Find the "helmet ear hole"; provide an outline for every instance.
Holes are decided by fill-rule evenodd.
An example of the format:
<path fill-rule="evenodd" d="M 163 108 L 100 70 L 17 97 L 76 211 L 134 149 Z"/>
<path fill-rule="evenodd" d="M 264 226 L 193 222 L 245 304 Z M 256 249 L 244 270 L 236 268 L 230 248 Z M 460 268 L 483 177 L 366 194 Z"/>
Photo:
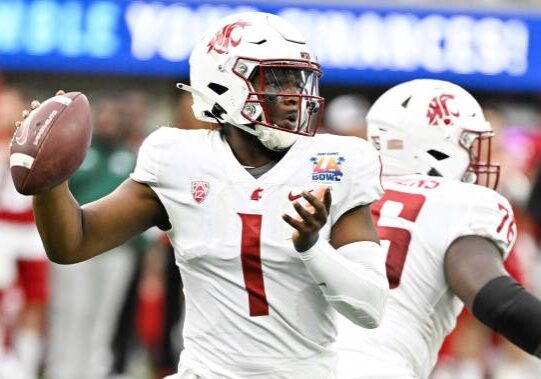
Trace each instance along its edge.
<path fill-rule="evenodd" d="M 450 157 L 446 154 L 440 151 L 431 149 L 432 150 L 428 150 L 427 153 L 439 161 L 440 161 Z"/>
<path fill-rule="evenodd" d="M 433 168 L 432 168 L 428 171 L 427 175 L 429 176 L 433 176 L 442 177 L 444 176 L 437 170 Z"/>
<path fill-rule="evenodd" d="M 216 93 L 216 94 L 221 95 L 228 91 L 228 88 L 224 86 L 217 83 L 212 82 L 208 84 L 208 88 L 209 88 Z"/>

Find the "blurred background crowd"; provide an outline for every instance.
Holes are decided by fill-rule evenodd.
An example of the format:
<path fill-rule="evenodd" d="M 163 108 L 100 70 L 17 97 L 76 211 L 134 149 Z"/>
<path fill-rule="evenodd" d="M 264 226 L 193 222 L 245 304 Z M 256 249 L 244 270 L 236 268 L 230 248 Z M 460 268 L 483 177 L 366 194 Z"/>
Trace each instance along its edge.
<path fill-rule="evenodd" d="M 190 95 L 175 91 L 175 80 L 187 80 L 185 76 L 162 75 L 154 76 L 122 74 L 72 70 L 28 69 L 2 53 L 2 38 L 0 34 L 0 379 L 96 379 L 115 378 L 154 379 L 175 372 L 182 341 L 181 337 L 183 306 L 181 283 L 169 242 L 159 230 L 152 230 L 110 253 L 79 265 L 61 266 L 47 261 L 34 227 L 30 199 L 15 193 L 9 172 L 9 143 L 17 121 L 32 99 L 43 100 L 52 96 L 57 89 L 85 92 L 91 102 L 94 124 L 92 145 L 82 165 L 70 181 L 70 187 L 80 204 L 90 202 L 110 192 L 129 175 L 134 166 L 138 145 L 155 128 L 162 125 L 190 129 L 203 128 L 203 124 L 193 118 Z M 541 297 L 541 91 L 475 87 L 469 88 L 466 80 L 461 84 L 476 96 L 496 132 L 496 141 L 492 154 L 503 167 L 499 190 L 513 205 L 518 227 L 518 242 L 507 264 L 508 272 Z M 499 338 L 464 311 L 455 330 L 445 342 L 433 379 L 525 379 L 541 377 L 541 364 Z M 364 117 L 372 102 L 389 87 L 389 83 L 324 81 L 320 89 L 327 101 L 324 127 L 319 132 L 366 137 Z M 518 2 L 509 3 L 502 0 L 485 0 L 480 3 L 481 10 L 505 7 L 518 7 Z M 449 1 L 397 1 L 401 5 L 452 7 Z M 522 0 L 519 9 L 535 9 L 538 1 Z M 23 1 L 1 0 L 0 5 L 0 21 L 4 4 L 15 6 Z M 351 7 L 361 2 L 350 0 L 341 2 Z"/>

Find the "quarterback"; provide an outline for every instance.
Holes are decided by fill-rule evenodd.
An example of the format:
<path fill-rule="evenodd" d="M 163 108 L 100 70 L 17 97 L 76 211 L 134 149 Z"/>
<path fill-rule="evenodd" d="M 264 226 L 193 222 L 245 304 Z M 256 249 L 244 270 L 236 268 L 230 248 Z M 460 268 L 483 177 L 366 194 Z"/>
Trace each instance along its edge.
<path fill-rule="evenodd" d="M 367 115 L 369 137 L 382 156 L 385 196 L 371 207 L 379 235 L 387 252 L 386 267 L 391 290 L 384 319 L 378 329 L 369 331 L 357 327 L 344 318 L 339 321 L 339 378 L 427 378 L 435 364 L 438 352 L 445 337 L 455 326 L 456 318 L 464 305 L 482 322 L 527 352 L 541 356 L 541 302 L 530 294 L 508 275 L 503 265 L 515 241 L 516 228 L 511 207 L 506 199 L 493 190 L 497 185 L 500 167 L 490 162 L 490 143 L 494 133 L 477 101 L 461 87 L 448 82 L 433 80 L 415 80 L 392 87 L 376 101 Z"/>
<path fill-rule="evenodd" d="M 176 378 L 260 378 L 325 379 L 334 377 L 336 357 L 332 345 L 335 339 L 335 310 L 362 328 L 374 328 L 380 323 L 389 289 L 385 275 L 384 258 L 368 206 L 382 196 L 378 153 L 371 145 L 357 138 L 314 134 L 322 118 L 324 102 L 318 91 L 321 69 L 301 35 L 280 17 L 270 14 L 254 12 L 233 15 L 223 20 L 204 35 L 193 50 L 190 59 L 190 85 L 178 84 L 179 88 L 193 93 L 193 112 L 199 120 L 216 124 L 213 130 L 185 130 L 163 127 L 152 133 L 141 146 L 136 167 L 130 178 L 109 196 L 81 207 L 73 200 L 66 183 L 34 197 L 36 220 L 50 259 L 59 263 L 69 264 L 89 259 L 122 243 L 134 235 L 155 225 L 167 231 L 183 281 L 186 301 L 184 345 Z"/>

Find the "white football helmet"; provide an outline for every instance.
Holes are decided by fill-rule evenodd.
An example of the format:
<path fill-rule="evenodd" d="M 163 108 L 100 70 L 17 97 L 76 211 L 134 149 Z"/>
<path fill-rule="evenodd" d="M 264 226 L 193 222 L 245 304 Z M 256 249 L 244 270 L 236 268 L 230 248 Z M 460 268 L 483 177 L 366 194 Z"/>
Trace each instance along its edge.
<path fill-rule="evenodd" d="M 179 88 L 192 92 L 194 100 L 193 109 L 197 119 L 208 122 L 228 123 L 257 136 L 266 147 L 275 150 L 281 150 L 290 147 L 300 135 L 313 136 L 321 122 L 323 112 L 324 100 L 319 94 L 319 78 L 321 74 L 320 66 L 307 47 L 304 37 L 290 24 L 278 16 L 261 12 L 249 12 L 231 15 L 209 30 L 195 46 L 190 57 L 190 76 L 191 86 L 178 83 Z"/>
<path fill-rule="evenodd" d="M 379 97 L 369 110 L 367 117 L 368 137 L 382 155 L 383 175 L 424 174 L 447 177 L 471 183 L 482 184 L 495 189 L 499 179 L 500 166 L 491 162 L 491 140 L 494 135 L 491 125 L 487 121 L 479 104 L 472 95 L 457 85 L 446 81 L 426 79 L 419 79 L 400 84 L 392 88 Z"/>

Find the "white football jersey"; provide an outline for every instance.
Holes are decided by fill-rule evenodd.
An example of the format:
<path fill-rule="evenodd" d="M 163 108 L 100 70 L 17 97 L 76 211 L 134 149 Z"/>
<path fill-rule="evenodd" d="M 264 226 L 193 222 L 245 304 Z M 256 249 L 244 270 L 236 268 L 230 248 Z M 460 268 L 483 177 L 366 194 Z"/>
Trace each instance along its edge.
<path fill-rule="evenodd" d="M 359 328 L 341 316 L 338 323 L 339 378 L 427 378 L 436 362 L 438 352 L 445 337 L 454 327 L 463 304 L 450 290 L 444 277 L 444 259 L 446 252 L 453 241 L 462 236 L 475 235 L 490 239 L 499 247 L 505 259 L 509 253 L 516 238 L 516 228 L 511 207 L 506 199 L 491 189 L 458 181 L 420 175 L 395 177 L 384 177 L 385 196 L 371 207 L 382 245 L 387 251 L 386 268 L 391 290 L 382 323 L 377 329 L 369 330 Z"/>
<path fill-rule="evenodd" d="M 19 194 L 16 190 L 12 180 L 8 165 L 2 166 L 3 161 L 0 158 L 0 244 L 1 248 L 0 255 L 0 289 L 11 285 L 15 280 L 17 276 L 17 261 L 21 259 L 42 260 L 46 260 L 46 255 L 41 239 L 34 221 L 32 206 L 32 197 Z"/>
<path fill-rule="evenodd" d="M 357 138 L 326 135 L 300 138 L 274 167 L 256 180 L 238 161 L 219 131 L 189 130 L 162 127 L 149 136 L 142 145 L 132 179 L 147 184 L 156 192 L 168 213 L 172 227 L 168 232 L 184 284 L 186 311 L 184 330 L 185 349 L 180 361 L 204 378 L 329 378 L 334 371 L 335 355 L 330 347 L 335 339 L 334 314 L 294 249 L 291 237 L 293 229 L 280 217 L 285 213 L 296 215 L 291 201 L 300 197 L 300 192 L 326 185 L 331 186 L 333 200 L 329 220 L 320 233 L 320 238 L 329 239 L 331 227 L 343 213 L 355 207 L 376 201 L 383 193 L 380 180 L 380 165 L 378 153 L 365 141 Z"/>
<path fill-rule="evenodd" d="M 33 224 L 34 220 L 32 206 L 32 196 L 24 196 L 17 192 L 10 173 L 9 166 L 5 167 L 0 167 L 0 222 L 11 222 L 21 224 Z"/>

